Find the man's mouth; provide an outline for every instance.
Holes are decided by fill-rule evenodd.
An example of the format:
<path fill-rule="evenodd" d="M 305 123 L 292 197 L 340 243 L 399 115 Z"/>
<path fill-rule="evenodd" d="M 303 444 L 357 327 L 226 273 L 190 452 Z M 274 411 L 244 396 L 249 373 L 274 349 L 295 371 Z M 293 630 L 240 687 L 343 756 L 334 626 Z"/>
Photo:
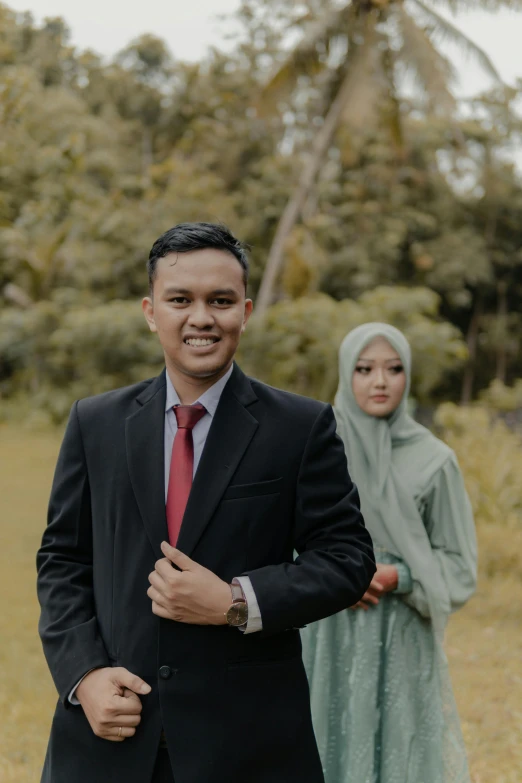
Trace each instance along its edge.
<path fill-rule="evenodd" d="M 220 340 L 216 337 L 194 338 L 189 337 L 184 339 L 184 343 L 193 347 L 205 347 L 210 346 L 214 344 Z"/>

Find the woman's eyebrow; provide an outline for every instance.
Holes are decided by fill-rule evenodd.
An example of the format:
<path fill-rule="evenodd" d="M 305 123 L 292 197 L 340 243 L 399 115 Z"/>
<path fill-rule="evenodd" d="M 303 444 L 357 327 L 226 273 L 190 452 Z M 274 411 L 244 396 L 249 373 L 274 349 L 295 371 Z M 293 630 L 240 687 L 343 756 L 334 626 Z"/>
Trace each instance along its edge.
<path fill-rule="evenodd" d="M 401 362 L 402 364 L 402 360 L 398 356 L 394 358 L 385 359 L 385 363 L 396 362 Z M 359 357 L 358 362 L 363 361 L 369 363 L 375 363 L 376 360 L 368 358 L 363 357 Z"/>

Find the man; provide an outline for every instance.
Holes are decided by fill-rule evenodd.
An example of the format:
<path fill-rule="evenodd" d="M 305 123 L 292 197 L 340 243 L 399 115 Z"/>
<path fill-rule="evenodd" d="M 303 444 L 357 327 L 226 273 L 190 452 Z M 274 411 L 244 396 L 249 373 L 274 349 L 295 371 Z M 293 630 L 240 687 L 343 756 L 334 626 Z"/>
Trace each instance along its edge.
<path fill-rule="evenodd" d="M 321 783 L 323 778 L 311 724 L 307 683 L 302 664 L 299 627 L 357 603 L 367 589 L 375 570 L 371 541 L 363 523 L 330 406 L 278 390 L 246 377 L 232 360 L 253 307 L 246 295 L 248 264 L 243 246 L 222 226 L 199 223 L 177 225 L 154 243 L 148 262 L 150 295 L 142 301 L 145 318 L 164 349 L 166 370 L 155 379 L 77 402 L 73 406 L 59 457 L 49 506 L 49 521 L 38 556 L 38 589 L 42 609 L 40 631 L 47 660 L 59 693 L 42 780 L 46 783 L 167 783 Z"/>

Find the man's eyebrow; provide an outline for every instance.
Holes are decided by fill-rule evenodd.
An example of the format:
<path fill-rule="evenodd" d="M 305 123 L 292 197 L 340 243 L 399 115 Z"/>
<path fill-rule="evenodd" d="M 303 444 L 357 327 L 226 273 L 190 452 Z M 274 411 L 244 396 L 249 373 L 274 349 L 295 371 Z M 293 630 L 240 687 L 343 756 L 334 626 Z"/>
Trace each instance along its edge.
<path fill-rule="evenodd" d="M 211 292 L 212 297 L 213 296 L 221 296 L 225 295 L 230 296 L 237 296 L 238 294 L 237 290 L 231 289 L 217 289 Z"/>
<path fill-rule="evenodd" d="M 190 290 L 182 288 L 172 287 L 168 287 L 164 290 L 164 294 L 168 295 L 177 294 L 181 294 L 185 295 L 193 293 Z"/>
<path fill-rule="evenodd" d="M 212 297 L 223 296 L 238 296 L 238 292 L 236 290 L 229 288 L 224 289 L 216 289 L 209 292 L 208 296 Z M 192 291 L 188 289 L 175 287 L 167 287 L 164 291 L 164 295 L 193 295 Z"/>

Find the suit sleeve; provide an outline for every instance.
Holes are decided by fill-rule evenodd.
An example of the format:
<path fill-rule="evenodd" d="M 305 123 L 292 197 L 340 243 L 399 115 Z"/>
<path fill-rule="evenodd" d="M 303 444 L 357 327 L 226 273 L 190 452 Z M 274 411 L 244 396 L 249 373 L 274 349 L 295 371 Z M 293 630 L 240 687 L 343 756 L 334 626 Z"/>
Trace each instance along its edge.
<path fill-rule="evenodd" d="M 365 527 L 360 509 L 358 493 L 348 474 L 344 445 L 336 433 L 336 423 L 331 406 L 326 406 L 318 416 L 312 427 L 303 454 L 297 482 L 293 543 L 298 555 L 294 563 L 275 564 L 248 572 L 261 612 L 264 633 L 276 633 L 291 628 L 300 627 L 340 611 L 356 603 L 366 591 L 376 570 L 371 538 Z"/>
<path fill-rule="evenodd" d="M 39 631 L 48 665 L 61 699 L 68 706 L 68 696 L 72 689 L 89 670 L 110 665 L 106 649 L 100 636 L 96 616 L 93 589 L 93 558 L 90 492 L 88 475 L 78 417 L 77 402 L 71 412 L 57 463 L 48 510 L 48 522 L 37 557 L 37 588 L 41 611 Z"/>

